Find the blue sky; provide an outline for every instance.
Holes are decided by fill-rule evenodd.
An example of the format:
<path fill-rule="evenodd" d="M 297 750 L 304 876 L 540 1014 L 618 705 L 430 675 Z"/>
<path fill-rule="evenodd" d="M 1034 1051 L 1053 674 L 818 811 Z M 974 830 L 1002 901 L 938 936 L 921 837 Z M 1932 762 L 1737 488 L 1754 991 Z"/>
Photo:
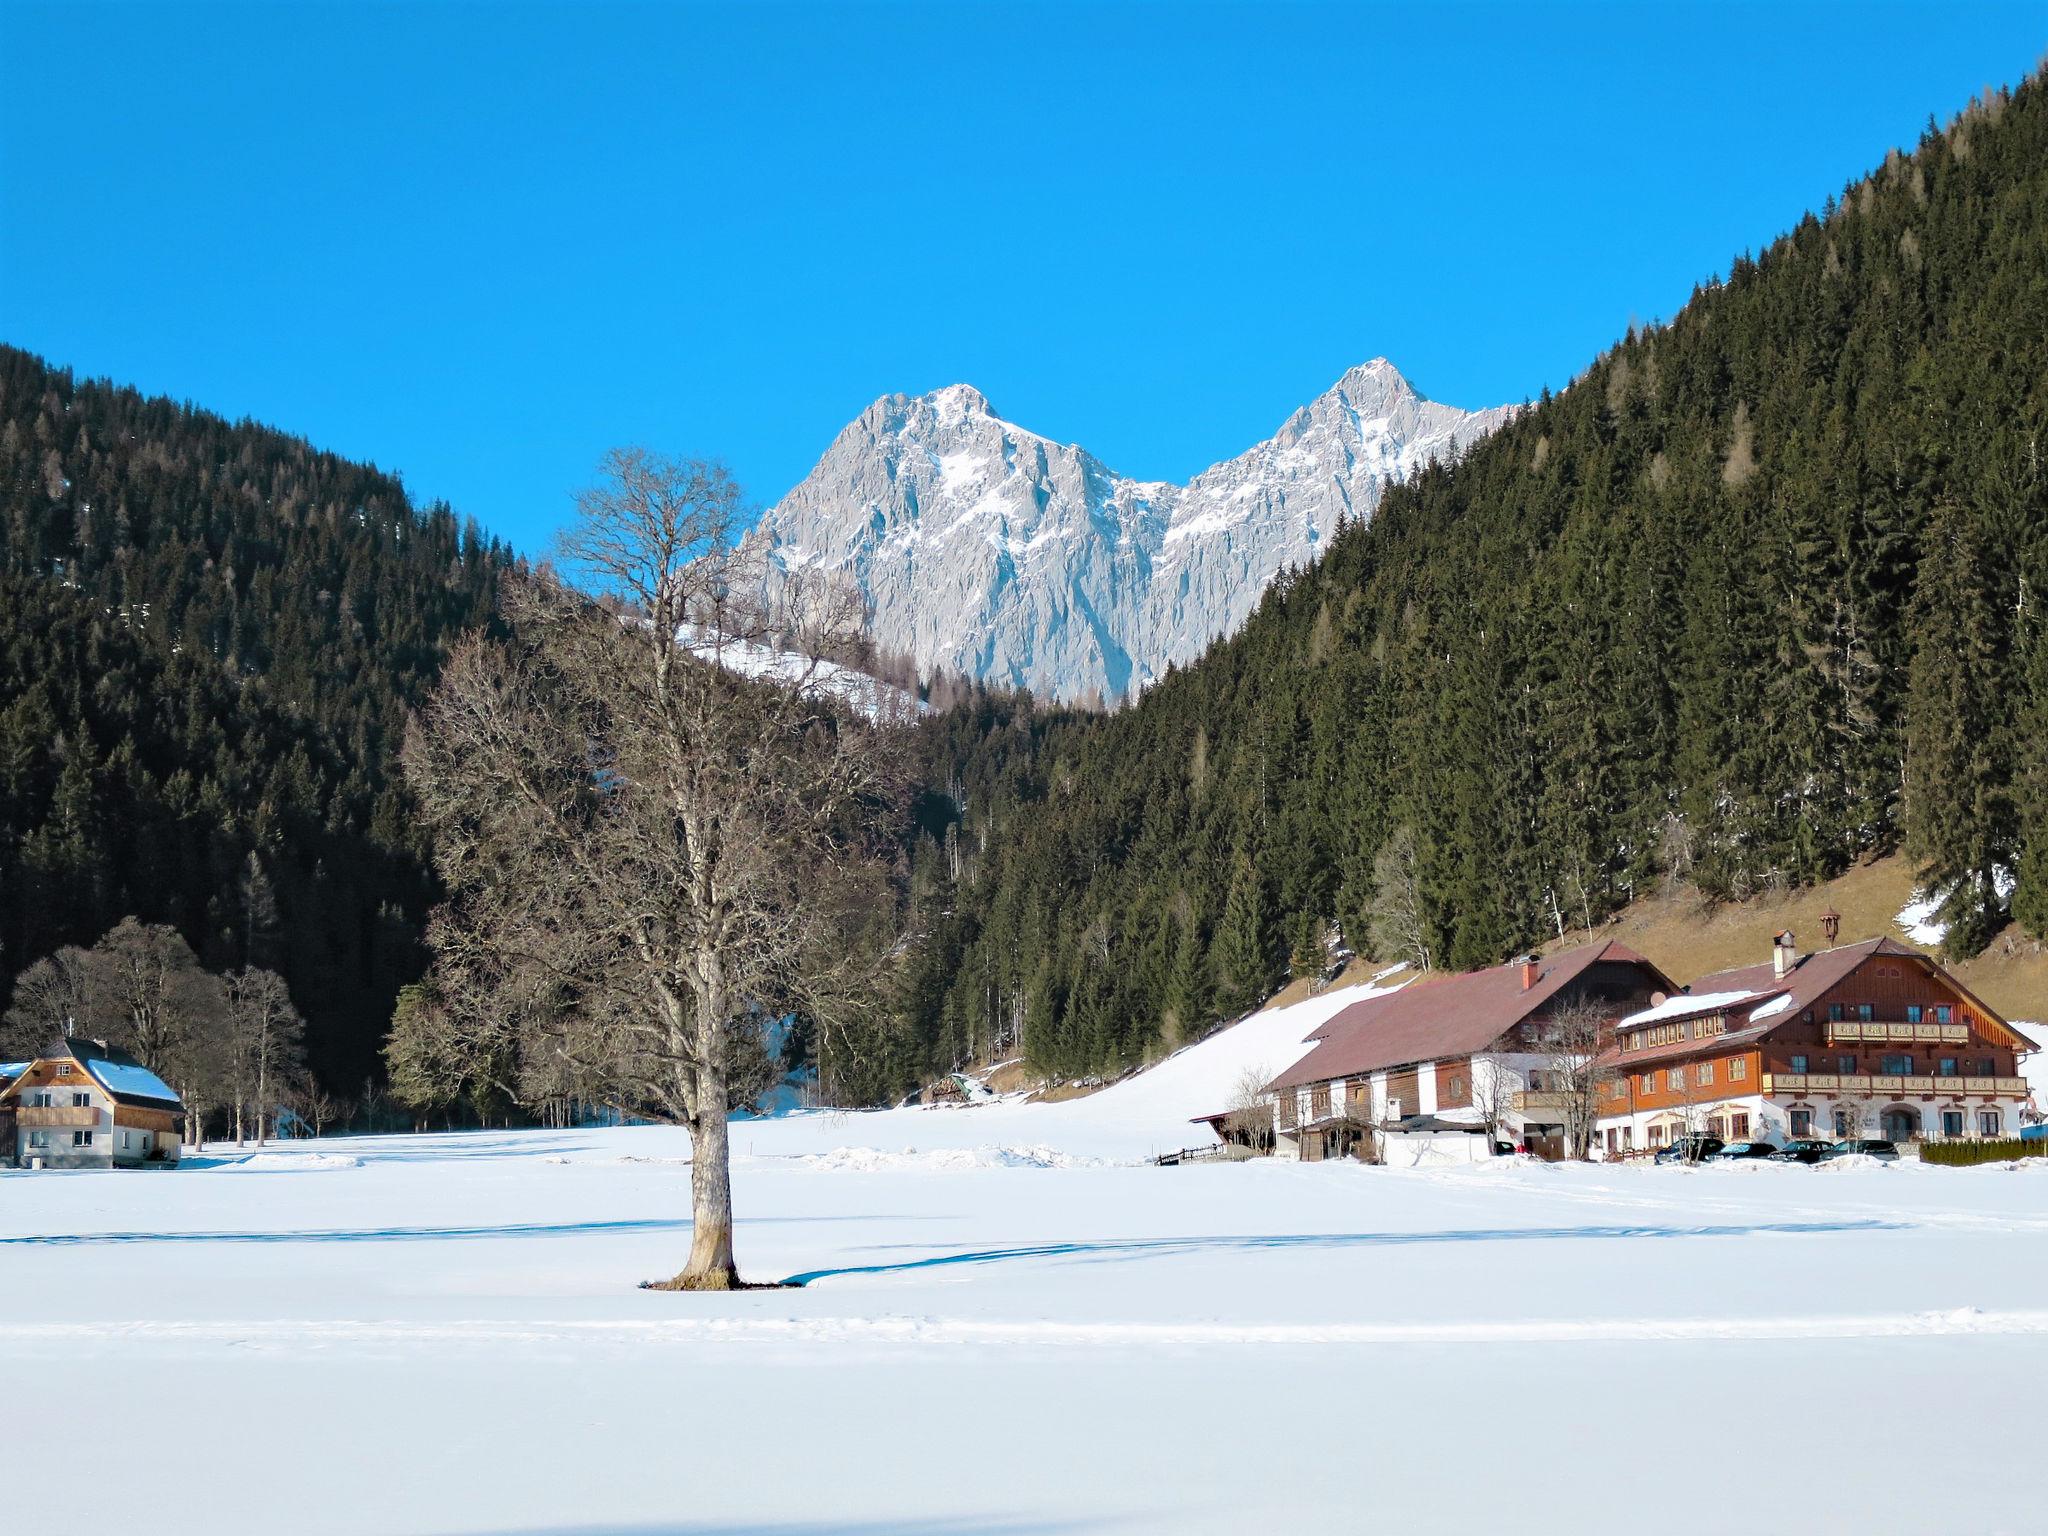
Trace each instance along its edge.
<path fill-rule="evenodd" d="M 28 4 L 0 0 L 0 337 L 80 369 L 273 423 L 402 473 L 416 496 L 444 498 L 528 550 L 541 547 L 603 448 L 623 441 L 724 458 L 764 504 L 798 480 L 840 427 L 878 394 L 974 382 L 1003 414 L 1142 476 L 1180 478 L 1259 439 L 1352 364 L 1384 353 L 1432 397 L 1478 407 L 1561 385 L 1631 321 L 1672 314 L 1696 282 L 1769 237 L 1986 83 L 2016 81 L 2048 47 L 2048 2 L 1984 7 L 1005 4 L 658 6 Z"/>

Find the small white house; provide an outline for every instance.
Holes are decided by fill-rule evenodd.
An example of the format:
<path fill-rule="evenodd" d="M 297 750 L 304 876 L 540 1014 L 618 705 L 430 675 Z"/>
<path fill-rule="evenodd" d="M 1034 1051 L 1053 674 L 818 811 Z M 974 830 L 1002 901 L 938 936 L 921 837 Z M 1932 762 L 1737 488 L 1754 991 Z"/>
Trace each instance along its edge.
<path fill-rule="evenodd" d="M 178 1164 L 185 1109 L 177 1094 L 153 1071 L 125 1052 L 86 1037 L 59 1038 L 31 1061 L 0 1066 L 0 1165 L 50 1169 L 101 1168 L 171 1168 Z"/>

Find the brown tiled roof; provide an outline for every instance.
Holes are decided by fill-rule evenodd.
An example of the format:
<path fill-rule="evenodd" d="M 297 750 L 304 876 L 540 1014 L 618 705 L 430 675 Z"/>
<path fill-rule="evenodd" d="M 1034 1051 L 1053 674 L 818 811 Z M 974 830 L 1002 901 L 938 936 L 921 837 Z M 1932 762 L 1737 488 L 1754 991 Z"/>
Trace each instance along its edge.
<path fill-rule="evenodd" d="M 1726 1013 L 1732 1027 L 1721 1036 L 1676 1041 L 1623 1055 L 1614 1047 L 1603 1054 L 1603 1062 L 1626 1070 L 1694 1056 L 1711 1055 L 1758 1042 L 1780 1026 L 1793 1022 L 1873 955 L 1893 955 L 1913 959 L 1940 969 L 1927 955 L 1885 936 L 1800 956 L 1785 977 L 1777 977 L 1773 961 L 1704 975 L 1685 989 L 1706 998 L 1716 994 L 1751 992 L 1755 997 L 1732 1005 L 1703 1005 L 1702 1011 Z M 1771 1012 L 1750 1024 L 1750 1016 L 1767 1005 Z M 1661 1016 L 1667 1020 L 1691 1016 L 1667 1011 Z M 2005 1022 L 1978 1002 L 1977 1007 L 1994 1020 Z M 1945 980 L 1962 990 L 1953 977 L 1942 971 Z"/>
<path fill-rule="evenodd" d="M 1603 960 L 1639 964 L 1667 987 L 1672 984 L 1645 957 L 1613 941 L 1539 957 L 1539 976 L 1534 986 L 1523 988 L 1520 961 L 1484 970 L 1418 981 L 1386 996 L 1364 999 L 1338 1012 L 1310 1037 L 1319 1043 L 1267 1086 L 1279 1090 L 1421 1062 L 1463 1056 L 1485 1048 L 1557 996 L 1592 965 Z"/>
<path fill-rule="evenodd" d="M 1876 938 L 1800 956 L 1785 978 L 1776 977 L 1772 961 L 1714 973 L 1696 979 L 1687 991 L 1704 994 L 1749 990 L 1764 993 L 1790 992 L 1792 999 L 1781 1016 L 1794 1017 L 1873 955 L 1888 954 L 1924 960 L 1928 957 L 1890 938 Z"/>

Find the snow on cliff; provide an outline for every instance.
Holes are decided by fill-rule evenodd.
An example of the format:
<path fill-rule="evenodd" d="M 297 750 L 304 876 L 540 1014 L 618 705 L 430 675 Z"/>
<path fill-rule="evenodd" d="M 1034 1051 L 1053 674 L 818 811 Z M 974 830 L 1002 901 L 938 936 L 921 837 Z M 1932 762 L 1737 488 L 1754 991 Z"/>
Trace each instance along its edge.
<path fill-rule="evenodd" d="M 1386 486 L 1469 444 L 1509 418 L 1511 407 L 1471 412 L 1427 401 L 1386 359 L 1347 372 L 1330 390 L 1289 417 L 1272 438 L 1180 485 L 1119 476 L 1080 446 L 1057 443 L 1000 418 L 980 392 L 966 385 L 878 400 L 842 432 L 808 477 L 766 515 L 748 540 L 767 562 L 770 589 L 796 570 L 820 570 L 855 582 L 872 606 L 871 633 L 879 646 L 913 655 L 919 664 L 1065 699 L 1129 696 L 1240 625 L 1281 568 L 1314 560 L 1343 520 L 1368 520 Z"/>

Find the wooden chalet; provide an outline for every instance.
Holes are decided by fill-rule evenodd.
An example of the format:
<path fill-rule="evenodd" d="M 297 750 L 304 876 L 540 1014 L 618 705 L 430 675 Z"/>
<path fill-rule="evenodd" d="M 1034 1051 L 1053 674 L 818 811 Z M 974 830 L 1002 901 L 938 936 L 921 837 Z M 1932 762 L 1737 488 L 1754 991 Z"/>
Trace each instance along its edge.
<path fill-rule="evenodd" d="M 1676 989 L 1647 958 L 1617 943 L 1607 941 L 1474 972 L 1418 980 L 1392 993 L 1359 1001 L 1333 1016 L 1310 1037 L 1312 1049 L 1269 1083 L 1276 1155 L 1312 1160 L 1349 1155 L 1379 1155 L 1395 1161 L 1489 1156 L 1502 1144 L 1556 1159 L 1567 1153 L 1562 1098 L 1543 1081 L 1557 1060 L 1541 1040 L 1555 1009 L 1584 1002 L 1596 1003 L 1609 1023 L 1646 1006 L 1652 995 Z M 1491 1120 L 1493 1137 L 1470 1133 Z M 1428 1137 L 1428 1145 L 1406 1146 L 1406 1137 Z M 1226 1134 L 1225 1117 L 1214 1117 L 1219 1134 Z"/>
<path fill-rule="evenodd" d="M 2015 1137 L 2029 1089 L 2018 1062 L 2036 1046 L 1930 958 L 1886 937 L 1800 955 L 1789 931 L 1775 935 L 1770 962 L 1701 976 L 1687 990 L 1658 996 L 1649 1007 L 1621 1019 L 1604 1065 L 1610 1071 L 1597 1130 L 1602 1153 L 1613 1158 L 1653 1150 L 1687 1133 L 1706 1133 L 1726 1140 L 1873 1137 L 1897 1141 Z"/>
<path fill-rule="evenodd" d="M 47 1168 L 175 1168 L 179 1159 L 185 1108 L 176 1093 L 156 1074 L 128 1053 L 82 1036 L 55 1040 L 31 1061 L 0 1066 L 0 1165 Z"/>

